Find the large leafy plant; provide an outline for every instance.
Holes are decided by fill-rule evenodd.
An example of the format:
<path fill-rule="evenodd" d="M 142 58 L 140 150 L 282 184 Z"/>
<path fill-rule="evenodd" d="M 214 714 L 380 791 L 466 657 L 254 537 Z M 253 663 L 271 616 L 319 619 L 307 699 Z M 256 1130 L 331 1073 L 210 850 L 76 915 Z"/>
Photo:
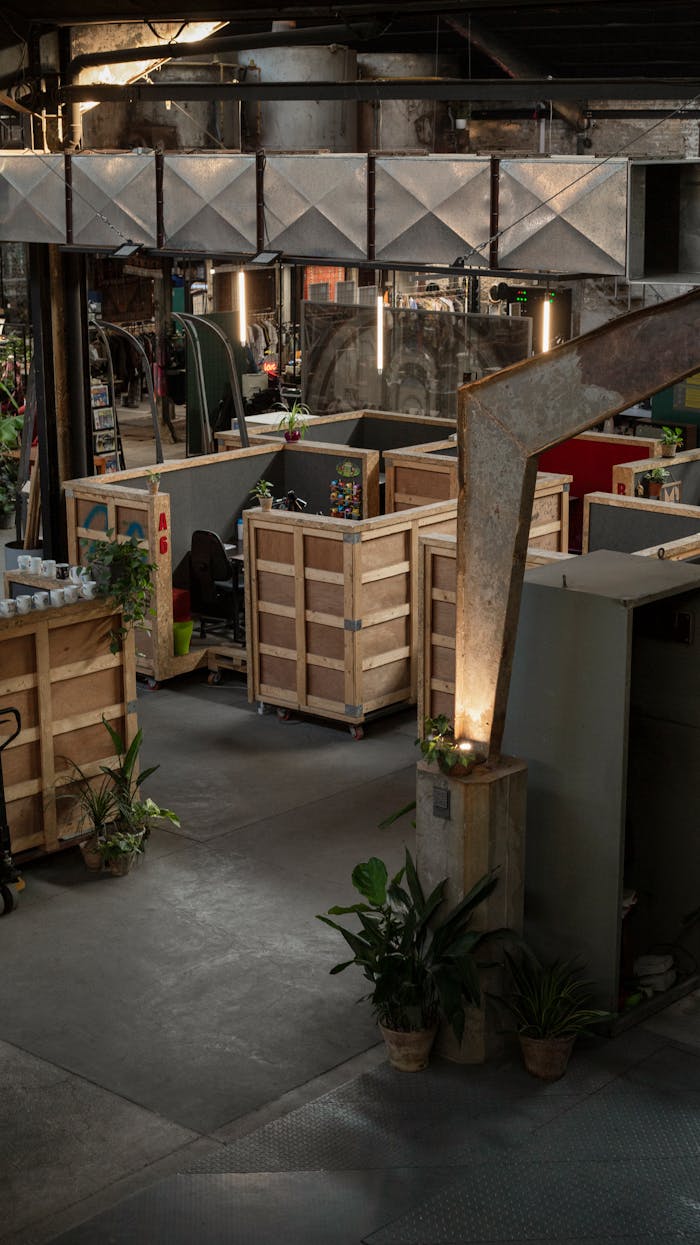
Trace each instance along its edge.
<path fill-rule="evenodd" d="M 114 539 L 111 530 L 106 533 L 107 540 L 92 542 L 88 553 L 87 564 L 90 573 L 97 585 L 97 594 L 111 597 L 122 612 L 123 625 L 110 631 L 112 653 L 116 653 L 130 626 L 143 624 L 150 609 L 154 565 L 149 562 L 145 551 L 134 536 L 123 540 Z"/>
<path fill-rule="evenodd" d="M 103 717 L 102 721 L 109 734 L 118 759 L 117 764 L 100 766 L 102 772 L 110 782 L 116 810 L 116 820 L 121 831 L 136 833 L 148 837 L 151 821 L 166 820 L 179 827 L 180 823 L 175 813 L 168 809 L 160 808 L 152 799 L 143 797 L 140 788 L 144 781 L 158 770 L 158 764 L 139 771 L 138 767 L 139 753 L 143 740 L 143 731 L 139 729 L 128 747 L 119 733 Z"/>
<path fill-rule="evenodd" d="M 591 982 L 581 979 L 581 967 L 574 961 L 555 961 L 547 965 L 540 964 L 533 954 L 526 951 L 519 960 L 506 952 L 505 956 L 512 980 L 512 993 L 502 1001 L 513 1017 L 518 1034 L 532 1038 L 567 1038 L 589 1032 L 590 1026 L 606 1018 L 609 1013 L 589 1008 Z"/>
<path fill-rule="evenodd" d="M 475 909 L 492 893 L 498 881 L 493 872 L 483 877 L 442 921 L 437 914 L 444 901 L 446 878 L 426 897 L 408 849 L 404 866 L 390 882 L 385 862 L 375 857 L 354 867 L 351 881 L 364 900 L 348 907 L 336 906 L 317 918 L 340 933 L 352 951 L 352 958 L 336 965 L 330 972 L 334 975 L 355 964 L 373 986 L 367 997 L 382 1025 L 401 1032 L 430 1028 L 442 1015 L 461 1042 L 464 1029 L 464 1005 L 479 1005 L 482 996 L 475 953 L 489 938 L 508 931 L 479 932 L 469 928 Z M 356 913 L 361 929 L 352 932 L 330 917 Z"/>

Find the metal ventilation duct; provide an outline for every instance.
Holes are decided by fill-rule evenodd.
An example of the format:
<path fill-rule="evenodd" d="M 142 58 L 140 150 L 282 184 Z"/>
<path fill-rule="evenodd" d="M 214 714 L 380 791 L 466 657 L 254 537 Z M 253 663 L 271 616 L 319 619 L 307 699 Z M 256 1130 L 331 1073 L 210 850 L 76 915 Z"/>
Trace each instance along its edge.
<path fill-rule="evenodd" d="M 427 156 L 377 158 L 375 169 L 376 235 L 376 259 L 386 263 L 412 261 L 417 255 L 430 256 L 430 262 L 450 265 L 457 256 L 465 255 L 489 237 L 490 213 L 490 158 Z M 469 263 L 475 266 L 488 263 L 488 254 L 471 255 Z"/>
<path fill-rule="evenodd" d="M 9 242 L 63 243 L 66 237 L 66 206 L 63 157 L 59 155 L 40 156 L 28 154 L 0 155 L 0 240 Z"/>
<path fill-rule="evenodd" d="M 318 155 L 268 156 L 264 165 L 264 246 L 294 255 L 362 260 L 367 258 L 367 160 L 363 155 Z"/>
<path fill-rule="evenodd" d="M 125 239 L 149 247 L 156 246 L 156 188 L 155 165 L 152 153 L 141 153 L 80 155 L 72 158 L 72 241 L 77 245 L 106 247 L 112 249 Z"/>
<path fill-rule="evenodd" d="M 163 220 L 165 243 L 169 249 L 180 249 L 184 252 L 217 253 L 255 253 L 257 232 L 256 213 L 256 158 L 248 155 L 189 155 L 165 157 L 163 175 Z"/>

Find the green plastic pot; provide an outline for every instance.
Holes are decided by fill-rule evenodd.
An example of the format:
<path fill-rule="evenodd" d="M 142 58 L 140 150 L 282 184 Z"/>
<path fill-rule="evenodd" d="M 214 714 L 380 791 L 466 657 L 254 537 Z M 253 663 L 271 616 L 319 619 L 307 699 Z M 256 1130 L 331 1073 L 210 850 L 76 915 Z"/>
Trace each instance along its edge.
<path fill-rule="evenodd" d="M 193 629 L 193 620 L 178 622 L 173 623 L 174 651 L 174 656 L 183 656 L 189 653 L 191 640 Z"/>

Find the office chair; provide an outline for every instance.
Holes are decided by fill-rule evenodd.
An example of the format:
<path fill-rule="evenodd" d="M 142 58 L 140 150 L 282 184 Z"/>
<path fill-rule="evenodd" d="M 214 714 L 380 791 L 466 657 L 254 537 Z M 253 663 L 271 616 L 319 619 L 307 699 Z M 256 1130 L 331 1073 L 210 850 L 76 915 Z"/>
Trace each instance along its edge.
<path fill-rule="evenodd" d="M 238 617 L 240 601 L 236 569 L 228 559 L 222 541 L 216 533 L 204 530 L 195 530 L 192 535 L 190 555 L 190 567 L 192 611 L 200 620 L 200 637 L 206 637 L 208 623 L 219 622 L 218 626 L 208 627 L 213 633 L 232 629 L 234 640 L 239 641 L 239 630 Z"/>

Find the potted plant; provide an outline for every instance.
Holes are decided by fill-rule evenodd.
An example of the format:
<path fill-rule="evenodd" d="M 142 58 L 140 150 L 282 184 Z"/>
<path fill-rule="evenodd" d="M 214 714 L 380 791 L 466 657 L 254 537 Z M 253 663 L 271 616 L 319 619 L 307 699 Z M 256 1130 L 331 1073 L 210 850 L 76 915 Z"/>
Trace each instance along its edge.
<path fill-rule="evenodd" d="M 156 494 L 159 492 L 160 484 L 160 472 L 153 470 L 148 470 L 146 474 L 148 491 L 152 494 Z"/>
<path fill-rule="evenodd" d="M 307 427 L 306 420 L 311 414 L 309 407 L 301 402 L 295 401 L 292 406 L 286 410 L 278 425 L 278 431 L 283 430 L 285 439 L 291 442 L 296 441 L 305 436 Z"/>
<path fill-rule="evenodd" d="M 100 766 L 101 771 L 111 783 L 116 809 L 116 825 L 119 832 L 139 834 L 144 842 L 149 837 L 152 821 L 165 820 L 179 827 L 179 819 L 171 810 L 159 807 L 152 799 L 143 797 L 140 789 L 144 781 L 159 769 L 159 765 L 151 766 L 138 772 L 138 759 L 144 732 L 139 728 L 128 748 L 119 733 L 103 717 L 102 721 L 109 734 L 117 759 L 117 764 Z"/>
<path fill-rule="evenodd" d="M 573 961 L 558 961 L 542 966 L 531 952 L 525 952 L 518 961 L 506 951 L 505 956 L 512 980 L 513 990 L 509 997 L 503 1000 L 514 1019 L 526 1070 L 535 1077 L 547 1081 L 557 1080 L 564 1076 L 577 1035 L 590 1033 L 590 1026 L 606 1018 L 610 1013 L 589 1008 L 591 983 L 580 978 L 580 967 Z"/>
<path fill-rule="evenodd" d="M 424 735 L 416 740 L 423 756 L 429 764 L 437 764 L 443 773 L 451 777 L 466 777 L 476 766 L 484 761 L 484 757 L 477 753 L 470 741 L 455 740 L 453 727 L 446 715 L 439 715 L 433 718 L 427 717 L 424 721 Z"/>
<path fill-rule="evenodd" d="M 89 830 L 88 837 L 81 840 L 79 845 L 87 870 L 98 871 L 102 869 L 103 859 L 98 846 L 107 836 L 116 819 L 118 811 L 112 784 L 106 777 L 96 780 L 88 778 L 82 768 L 74 760 L 71 763 L 76 781 L 71 783 L 71 792 L 61 793 L 61 798 L 71 799 L 77 804 L 79 811 L 78 830 Z"/>
<path fill-rule="evenodd" d="M 678 427 L 662 426 L 661 449 L 661 454 L 665 457 L 670 457 L 674 456 L 678 448 L 682 444 L 683 438 L 682 429 Z"/>
<path fill-rule="evenodd" d="M 123 876 L 130 872 L 138 855 L 143 852 L 143 834 L 118 829 L 98 841 L 98 851 L 103 862 L 108 866 L 110 873 L 114 876 Z"/>
<path fill-rule="evenodd" d="M 250 491 L 250 497 L 258 500 L 260 507 L 263 511 L 269 511 L 272 509 L 273 499 L 272 487 L 271 483 L 264 479 L 260 479 Z"/>
<path fill-rule="evenodd" d="M 146 552 L 141 547 L 135 536 L 124 539 L 114 539 L 112 531 L 108 531 L 106 540 L 92 542 L 86 559 L 91 578 L 97 583 L 97 594 L 111 597 L 122 613 L 122 625 L 110 632 L 110 649 L 112 653 L 118 652 L 121 642 L 128 632 L 128 627 L 142 624 L 148 614 L 152 585 L 151 577 L 155 567 L 148 561 Z"/>
<path fill-rule="evenodd" d="M 493 934 L 469 929 L 474 910 L 491 894 L 498 881 L 493 873 L 484 876 L 449 914 L 440 920 L 435 916 L 443 901 L 447 878 L 440 882 L 426 899 L 410 853 L 406 850 L 404 867 L 390 882 L 385 862 L 375 857 L 357 865 L 352 874 L 352 883 L 364 900 L 348 907 L 336 906 L 317 918 L 343 935 L 353 956 L 330 970 L 335 975 L 351 965 L 357 965 L 371 985 L 369 998 L 387 1047 L 391 1065 L 402 1071 L 419 1071 L 427 1065 L 439 1018 L 445 1019 L 461 1042 L 464 1030 L 464 1004 L 478 1006 L 481 999 L 478 966 L 473 954 Z M 348 930 L 330 917 L 356 913 L 361 927 L 356 931 Z"/>
<path fill-rule="evenodd" d="M 670 478 L 670 474 L 665 468 L 657 467 L 643 475 L 644 489 L 644 495 L 649 498 L 659 498 L 662 485 L 666 480 Z"/>

